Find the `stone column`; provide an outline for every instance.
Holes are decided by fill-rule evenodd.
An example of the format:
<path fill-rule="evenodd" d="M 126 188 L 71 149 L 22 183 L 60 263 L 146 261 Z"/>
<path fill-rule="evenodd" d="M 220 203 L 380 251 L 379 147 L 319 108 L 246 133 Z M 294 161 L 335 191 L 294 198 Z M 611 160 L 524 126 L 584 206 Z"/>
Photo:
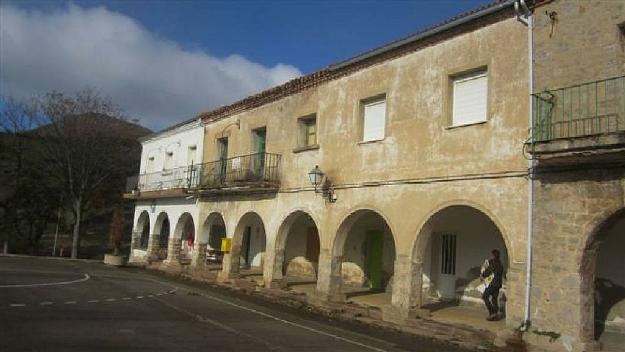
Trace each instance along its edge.
<path fill-rule="evenodd" d="M 156 233 L 149 235 L 147 250 L 147 257 L 148 261 L 154 261 L 158 260 L 158 252 L 160 248 L 160 234 Z"/>
<path fill-rule="evenodd" d="M 240 261 L 240 257 L 241 245 L 232 243 L 231 250 L 230 252 L 225 254 L 223 258 L 222 266 L 222 270 L 218 276 L 218 281 L 223 282 L 238 277 L 239 271 Z"/>
<path fill-rule="evenodd" d="M 314 299 L 322 301 L 340 302 L 344 302 L 346 298 L 345 294 L 341 292 L 342 281 L 341 272 L 342 256 L 336 256 L 331 254 L 330 250 L 326 249 L 321 249 L 319 257 L 318 278 L 316 291 Z"/>
<path fill-rule="evenodd" d="M 422 263 L 416 263 L 411 260 L 410 256 L 406 255 L 398 255 L 395 261 L 391 305 L 382 308 L 383 320 L 402 324 L 406 319 L 418 317 L 425 317 L 429 316 L 429 312 L 420 308 L 422 304 Z"/>
<path fill-rule="evenodd" d="M 285 249 L 277 249 L 273 251 L 266 252 L 266 260 L 263 269 L 263 274 L 265 282 L 265 287 L 278 288 L 285 288 L 287 284 L 283 276 L 283 271 L 282 273 Z"/>
<path fill-rule="evenodd" d="M 206 254 L 207 244 L 205 243 L 196 243 L 193 248 L 191 264 L 192 269 L 193 268 L 199 268 L 205 266 L 206 262 Z"/>
<path fill-rule="evenodd" d="M 167 256 L 166 262 L 171 265 L 179 264 L 180 255 L 182 242 L 181 238 L 171 238 L 169 239 Z"/>
<path fill-rule="evenodd" d="M 131 252 L 131 256 L 132 256 L 132 252 L 134 249 L 138 249 L 140 248 L 140 244 L 141 236 L 142 232 L 138 231 L 133 231 L 132 233 L 131 242 L 131 246 L 130 248 Z"/>

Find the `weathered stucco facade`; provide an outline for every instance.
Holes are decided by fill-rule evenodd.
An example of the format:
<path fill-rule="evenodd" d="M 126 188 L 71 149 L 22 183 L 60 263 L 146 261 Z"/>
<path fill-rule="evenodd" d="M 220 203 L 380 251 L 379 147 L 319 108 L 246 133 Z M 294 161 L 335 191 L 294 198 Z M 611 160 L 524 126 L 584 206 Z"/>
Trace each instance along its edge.
<path fill-rule="evenodd" d="M 625 4 L 618 1 L 540 1 L 534 9 L 533 60 L 529 62 L 528 28 L 516 18 L 512 1 L 501 1 L 426 31 L 214 111 L 201 114 L 203 129 L 200 157 L 203 163 L 189 169 L 197 183 L 180 189 L 134 194 L 137 201 L 133 249 L 140 240 L 147 221 L 151 237 L 144 255 L 134 259 L 158 263 L 162 268 L 190 270 L 199 274 L 218 267 L 220 280 L 229 281 L 254 272 L 263 286 L 280 288 L 297 281 L 315 282 L 309 297 L 312 302 L 344 301 L 355 292 L 385 293 L 389 298 L 382 307 L 382 318 L 399 324 L 415 316 L 427 317 L 429 303 L 450 300 L 463 304 L 481 304 L 480 266 L 492 249 L 500 249 L 506 272 L 502 305 L 508 331 L 528 328 L 523 338 L 533 347 L 565 351 L 600 350 L 595 327 L 595 277 L 621 283 L 617 252 L 600 249 L 602 241 L 619 247 L 625 203 L 624 138 L 624 108 L 625 78 L 623 29 Z M 588 98 L 566 111 L 559 88 L 616 78 L 616 84 L 595 90 L 624 87 L 619 95 L 594 96 L 594 104 L 609 106 L 610 111 L 586 113 L 578 121 L 600 121 L 590 127 L 571 120 Z M 455 124 L 456 83 L 477 73 L 484 84 L 485 118 L 475 123 Z M 378 138 L 365 139 L 366 110 L 371 102 L 384 103 L 382 124 L 377 125 Z M 323 184 L 313 187 L 308 175 L 317 165 L 324 174 Z M 163 252 L 163 213 L 171 221 L 165 259 Z M 529 274 L 527 263 L 530 234 L 533 257 Z M 525 305 L 528 273 L 531 279 L 529 307 Z M 620 310 L 605 312 L 601 311 L 618 323 Z M 532 183 L 528 174 L 528 157 L 533 156 Z M 533 85 L 530 89 L 530 67 L 533 67 Z M 537 93 L 530 107 L 530 91 Z M 529 124 L 530 109 L 535 124 Z M 528 223 L 534 223 L 528 236 Z"/>
<path fill-rule="evenodd" d="M 623 143 L 625 87 L 623 77 L 625 73 L 625 43 L 623 35 L 625 20 L 625 1 L 553 1 L 537 8 L 535 12 L 534 49 L 534 92 L 555 91 L 554 115 L 558 110 L 557 104 L 578 106 L 593 105 L 585 116 L 601 123 L 609 120 L 611 127 L 617 120 L 619 128 L 600 136 L 561 138 L 538 143 L 535 184 L 533 282 L 531 307 L 533 331 L 551 332 L 561 336 L 553 343 L 546 342 L 550 337 L 529 333 L 530 340 L 560 350 L 597 350 L 602 348 L 600 328 L 606 322 L 605 318 L 595 317 L 595 307 L 601 307 L 603 293 L 594 289 L 602 276 L 595 268 L 598 260 L 611 269 L 611 281 L 618 286 L 618 282 L 625 279 L 623 232 L 610 234 L 610 240 L 620 254 L 608 257 L 601 245 L 614 225 L 623 219 L 623 210 L 625 206 L 625 169 L 623 163 Z M 609 318 L 625 319 L 625 308 Z M 565 114 L 574 115 L 576 108 L 564 108 Z M 623 305 L 625 297 L 621 291 L 621 298 L 613 297 Z M 621 324 L 621 333 L 625 333 L 625 324 Z M 609 137 L 616 141 L 605 141 Z"/>

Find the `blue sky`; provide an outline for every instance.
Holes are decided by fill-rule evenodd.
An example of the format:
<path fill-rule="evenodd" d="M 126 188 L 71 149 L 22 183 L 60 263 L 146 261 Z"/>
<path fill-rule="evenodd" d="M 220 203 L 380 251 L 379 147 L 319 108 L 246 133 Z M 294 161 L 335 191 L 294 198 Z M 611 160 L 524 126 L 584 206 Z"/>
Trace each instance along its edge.
<path fill-rule="evenodd" d="M 8 54 L 0 58 L 0 84 L 4 94 L 20 95 L 39 93 L 43 90 L 70 90 L 90 86 L 110 96 L 148 127 L 158 129 L 204 110 L 228 103 L 302 74 L 306 74 L 437 23 L 447 18 L 488 2 L 488 0 L 344 1 L 81 1 L 67 2 L 48 0 L 44 1 L 2 1 L 0 9 L 0 49 Z M 43 51 L 41 59 L 24 60 L 21 54 L 34 51 Z M 52 73 L 49 68 L 59 66 Z"/>

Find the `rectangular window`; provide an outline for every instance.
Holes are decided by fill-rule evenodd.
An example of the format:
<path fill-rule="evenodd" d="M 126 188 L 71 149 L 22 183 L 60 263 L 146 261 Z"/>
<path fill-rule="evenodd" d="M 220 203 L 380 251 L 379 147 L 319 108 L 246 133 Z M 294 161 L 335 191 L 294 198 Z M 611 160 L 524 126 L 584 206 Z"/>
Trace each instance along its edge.
<path fill-rule="evenodd" d="M 163 170 L 169 170 L 173 168 L 173 152 L 166 152 L 165 155 Z"/>
<path fill-rule="evenodd" d="M 193 146 L 189 146 L 187 150 L 187 165 L 192 165 L 196 163 L 197 163 L 196 156 L 197 147 L 194 144 Z"/>
<path fill-rule="evenodd" d="M 154 157 L 149 157 L 147 162 L 146 169 L 145 173 L 150 173 L 155 171 L 154 168 Z"/>
<path fill-rule="evenodd" d="M 385 96 L 380 98 L 364 100 L 362 103 L 363 109 L 363 128 L 362 141 L 372 141 L 384 139 L 385 135 L 386 111 L 386 103 Z"/>
<path fill-rule="evenodd" d="M 442 234 L 441 237 L 441 273 L 448 275 L 455 275 L 456 265 L 456 235 L 450 234 Z"/>
<path fill-rule="evenodd" d="M 317 132 L 316 115 L 312 114 L 307 116 L 299 118 L 298 121 L 300 132 L 299 141 L 298 143 L 299 147 L 306 147 L 313 146 L 317 144 Z"/>
<path fill-rule="evenodd" d="M 453 78 L 452 126 L 458 126 L 484 122 L 487 120 L 487 102 L 488 80 L 486 71 L 481 71 Z"/>

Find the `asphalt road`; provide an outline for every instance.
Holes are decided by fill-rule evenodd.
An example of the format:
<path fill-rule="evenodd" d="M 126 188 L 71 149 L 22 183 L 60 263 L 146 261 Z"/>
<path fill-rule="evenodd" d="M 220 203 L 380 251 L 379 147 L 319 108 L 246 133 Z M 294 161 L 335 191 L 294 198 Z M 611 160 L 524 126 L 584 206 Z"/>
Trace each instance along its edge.
<path fill-rule="evenodd" d="M 205 285 L 189 283 L 155 274 L 139 269 L 127 269 L 110 268 L 98 263 L 36 258 L 0 257 L 0 351 L 229 351 L 396 351 L 449 352 L 461 350 L 451 346 L 396 333 L 333 321 Z"/>

